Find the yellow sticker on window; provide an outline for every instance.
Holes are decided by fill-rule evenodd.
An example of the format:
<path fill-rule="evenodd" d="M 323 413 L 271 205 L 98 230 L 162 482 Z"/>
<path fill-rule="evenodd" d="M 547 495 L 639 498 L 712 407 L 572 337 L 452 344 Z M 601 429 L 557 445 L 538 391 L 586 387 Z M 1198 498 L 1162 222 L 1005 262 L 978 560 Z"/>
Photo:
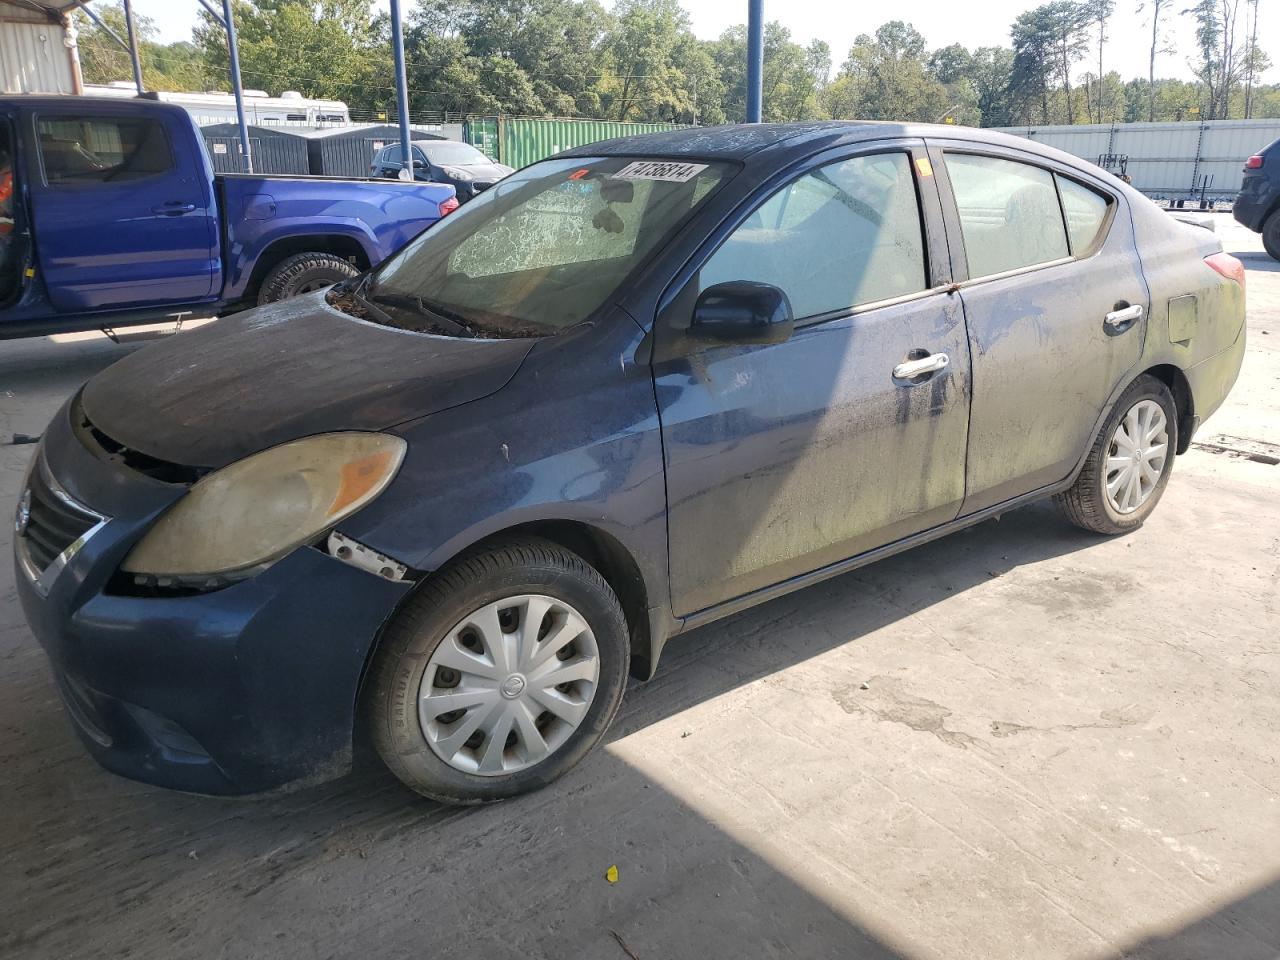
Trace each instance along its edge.
<path fill-rule="evenodd" d="M 933 172 L 929 158 L 924 156 L 915 158 L 915 163 L 919 176 L 924 177 L 932 176 Z"/>

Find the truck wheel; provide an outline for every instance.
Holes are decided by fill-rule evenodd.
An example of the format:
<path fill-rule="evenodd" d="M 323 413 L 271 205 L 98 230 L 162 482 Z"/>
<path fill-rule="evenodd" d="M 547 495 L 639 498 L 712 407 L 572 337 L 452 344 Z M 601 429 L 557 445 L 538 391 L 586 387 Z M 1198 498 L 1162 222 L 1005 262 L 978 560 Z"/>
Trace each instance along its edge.
<path fill-rule="evenodd" d="M 390 771 L 416 792 L 447 803 L 470 804 L 496 801 L 541 788 L 569 770 L 603 739 L 623 697 L 629 659 L 629 635 L 625 618 L 615 594 L 599 572 L 575 554 L 547 540 L 522 538 L 469 554 L 432 576 L 390 621 L 371 664 L 361 703 L 373 742 Z"/>
<path fill-rule="evenodd" d="M 1263 226 L 1262 235 L 1265 250 L 1273 259 L 1280 260 L 1280 209 L 1270 214 Z"/>
<path fill-rule="evenodd" d="M 305 252 L 287 258 L 273 267 L 264 278 L 259 290 L 258 304 L 263 305 L 324 288 L 356 275 L 359 271 L 354 265 L 337 255 L 319 252 Z"/>

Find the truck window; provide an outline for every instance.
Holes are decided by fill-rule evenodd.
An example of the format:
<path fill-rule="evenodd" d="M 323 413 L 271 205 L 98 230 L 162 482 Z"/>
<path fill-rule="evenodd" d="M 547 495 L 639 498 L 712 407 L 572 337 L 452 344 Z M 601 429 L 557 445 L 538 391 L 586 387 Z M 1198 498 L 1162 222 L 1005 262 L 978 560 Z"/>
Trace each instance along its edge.
<path fill-rule="evenodd" d="M 37 126 L 40 153 L 46 181 L 50 185 L 92 182 L 115 182 L 138 179 L 169 171 L 174 165 L 171 149 L 162 125 L 152 119 L 67 116 L 39 118 Z"/>

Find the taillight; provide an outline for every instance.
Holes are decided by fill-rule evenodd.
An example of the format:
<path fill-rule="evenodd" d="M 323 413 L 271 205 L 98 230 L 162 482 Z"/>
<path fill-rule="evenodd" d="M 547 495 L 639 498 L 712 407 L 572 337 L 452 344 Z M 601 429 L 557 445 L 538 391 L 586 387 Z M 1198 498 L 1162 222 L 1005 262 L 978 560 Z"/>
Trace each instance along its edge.
<path fill-rule="evenodd" d="M 1205 263 L 1222 276 L 1239 284 L 1243 290 L 1245 284 L 1245 271 L 1244 264 L 1237 258 L 1225 252 L 1219 252 L 1205 258 Z"/>
<path fill-rule="evenodd" d="M 1263 155 L 1252 155 L 1246 161 L 1245 168 L 1246 170 L 1255 169 L 1259 169 L 1263 167 L 1264 159 Z"/>
<path fill-rule="evenodd" d="M 440 216 L 443 217 L 458 209 L 459 203 L 456 197 L 450 197 L 441 203 L 439 207 Z"/>

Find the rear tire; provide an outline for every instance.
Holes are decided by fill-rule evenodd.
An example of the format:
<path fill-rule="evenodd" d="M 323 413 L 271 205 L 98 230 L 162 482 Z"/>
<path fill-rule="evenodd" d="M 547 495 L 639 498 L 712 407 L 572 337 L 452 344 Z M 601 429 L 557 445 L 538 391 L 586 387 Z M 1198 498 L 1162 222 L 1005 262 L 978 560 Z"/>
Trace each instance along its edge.
<path fill-rule="evenodd" d="M 1054 502 L 1069 521 L 1082 529 L 1108 535 L 1122 534 L 1140 527 L 1156 506 L 1167 484 L 1178 443 L 1176 407 L 1167 385 L 1153 377 L 1143 374 L 1126 389 L 1103 424 L 1076 481 L 1068 490 L 1054 497 Z M 1130 433 L 1140 438 L 1137 449 L 1130 446 Z M 1148 440 L 1147 433 L 1161 431 Z M 1127 473 L 1126 461 L 1134 465 Z M 1132 476 L 1132 486 L 1125 480 Z"/>
<path fill-rule="evenodd" d="M 334 254 L 318 252 L 305 252 L 287 258 L 272 268 L 264 278 L 259 290 L 258 304 L 263 305 L 327 287 L 358 274 L 359 270 L 348 261 Z"/>
<path fill-rule="evenodd" d="M 501 800 L 545 787 L 581 761 L 603 738 L 622 701 L 629 660 L 629 633 L 618 599 L 600 573 L 571 551 L 544 539 L 524 538 L 465 555 L 429 578 L 388 624 L 369 671 L 361 706 L 374 745 L 389 769 L 413 791 L 448 804 L 475 804 Z"/>
<path fill-rule="evenodd" d="M 1280 260 L 1280 209 L 1269 215 L 1262 228 L 1262 237 L 1265 250 L 1273 259 Z"/>

